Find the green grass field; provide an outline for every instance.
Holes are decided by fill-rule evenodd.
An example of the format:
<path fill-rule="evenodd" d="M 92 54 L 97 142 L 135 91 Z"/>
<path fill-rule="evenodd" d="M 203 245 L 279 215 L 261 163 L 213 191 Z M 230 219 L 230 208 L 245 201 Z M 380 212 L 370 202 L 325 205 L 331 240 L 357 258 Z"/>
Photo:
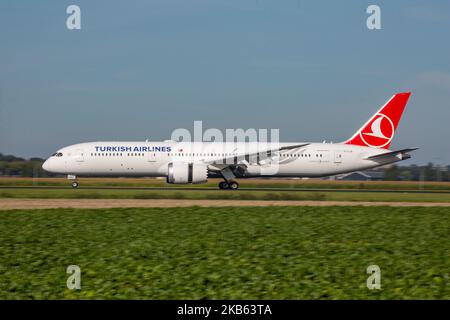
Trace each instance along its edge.
<path fill-rule="evenodd" d="M 34 190 L 24 189 L 9 189 L 7 190 L 0 190 L 0 205 L 1 203 L 1 198 L 39 198 L 43 199 L 60 198 L 85 199 L 98 199 L 102 198 L 111 199 L 219 199 L 242 200 L 301 200 L 328 201 L 376 201 L 399 202 L 450 202 L 450 193 L 428 193 L 424 194 L 410 193 L 368 192 L 332 192 L 322 191 L 318 192 L 304 191 L 249 191 L 241 190 L 237 191 L 221 190 L 134 190 L 130 189 L 126 190 L 113 190 L 61 189 L 51 190 L 39 189 Z"/>
<path fill-rule="evenodd" d="M 88 178 L 80 179 L 81 188 L 74 190 L 70 189 L 68 179 L 60 178 L 41 178 L 37 179 L 23 178 L 0 178 L 0 187 L 28 186 L 42 186 L 65 187 L 61 189 L 0 189 L 0 198 L 73 198 L 77 199 L 86 198 L 95 199 L 100 198 L 139 199 L 214 199 L 247 200 L 302 200 L 357 201 L 419 202 L 450 202 L 450 183 L 444 182 L 384 182 L 369 181 L 365 182 L 314 180 L 240 180 L 242 188 L 239 192 L 220 190 L 201 190 L 205 187 L 217 188 L 218 179 L 213 179 L 204 185 L 168 185 L 162 179 L 140 178 Z M 272 190 L 245 190 L 253 187 L 262 188 L 282 188 L 282 191 Z M 114 187 L 109 189 L 83 189 L 83 187 Z M 421 189 L 426 190 L 431 193 L 417 193 L 409 192 Z M 327 189 L 341 190 L 345 189 L 346 192 L 335 192 Z M 403 192 L 379 192 L 384 190 L 394 190 Z M 168 187 L 168 190 L 152 189 L 151 188 Z M 184 189 L 184 187 L 191 188 L 199 188 L 199 190 Z M 113 189 L 119 186 L 126 189 Z M 145 190 L 132 188 L 150 188 Z"/>
<path fill-rule="evenodd" d="M 207 208 L 192 207 L 163 209 L 118 209 L 102 210 L 62 209 L 19 211 L 0 211 L 0 299 L 70 299 L 75 298 L 98 299 L 218 299 L 433 299 L 450 299 L 450 213 L 448 208 L 335 207 Z M 81 290 L 70 291 L 66 287 L 66 267 L 73 264 L 81 267 Z M 366 286 L 366 268 L 374 263 L 381 268 L 381 290 L 368 290 Z"/>

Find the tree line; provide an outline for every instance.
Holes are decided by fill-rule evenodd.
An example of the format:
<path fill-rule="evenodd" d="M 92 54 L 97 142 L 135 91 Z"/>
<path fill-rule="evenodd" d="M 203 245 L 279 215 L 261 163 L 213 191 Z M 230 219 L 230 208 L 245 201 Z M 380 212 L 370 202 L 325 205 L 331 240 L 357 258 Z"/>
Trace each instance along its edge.
<path fill-rule="evenodd" d="M 0 176 L 9 176 L 32 177 L 53 177 L 57 175 L 49 173 L 42 169 L 42 165 L 45 160 L 41 158 L 34 157 L 29 159 L 22 158 L 11 155 L 4 155 L 0 152 Z"/>
<path fill-rule="evenodd" d="M 446 166 L 436 165 L 430 162 L 426 165 L 415 165 L 403 166 L 393 165 L 386 168 L 382 169 L 384 173 L 384 180 L 395 181 L 401 180 L 404 181 L 450 181 L 450 165 Z"/>

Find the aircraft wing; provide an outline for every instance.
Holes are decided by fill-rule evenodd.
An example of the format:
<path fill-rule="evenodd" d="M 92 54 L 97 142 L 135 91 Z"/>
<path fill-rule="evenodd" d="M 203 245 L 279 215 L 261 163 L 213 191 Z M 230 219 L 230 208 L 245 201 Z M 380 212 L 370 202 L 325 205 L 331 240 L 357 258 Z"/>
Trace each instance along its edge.
<path fill-rule="evenodd" d="M 300 144 L 283 146 L 278 148 L 262 150 L 258 150 L 258 152 L 253 152 L 249 153 L 239 154 L 235 156 L 216 159 L 205 161 L 205 163 L 219 163 L 223 164 L 232 165 L 244 164 L 252 157 L 257 158 L 259 163 L 260 155 L 265 153 L 266 155 L 265 159 L 270 158 L 272 153 L 281 151 L 286 150 L 290 150 L 307 146 L 310 143 L 303 143 L 305 144 Z M 239 158 L 242 161 L 238 161 Z"/>
<path fill-rule="evenodd" d="M 383 153 L 375 155 L 370 156 L 364 159 L 369 160 L 377 160 L 386 158 L 391 157 L 397 157 L 401 160 L 407 159 L 410 158 L 410 155 L 406 153 L 419 149 L 417 148 L 407 148 L 405 149 L 404 149 L 393 151 Z"/>

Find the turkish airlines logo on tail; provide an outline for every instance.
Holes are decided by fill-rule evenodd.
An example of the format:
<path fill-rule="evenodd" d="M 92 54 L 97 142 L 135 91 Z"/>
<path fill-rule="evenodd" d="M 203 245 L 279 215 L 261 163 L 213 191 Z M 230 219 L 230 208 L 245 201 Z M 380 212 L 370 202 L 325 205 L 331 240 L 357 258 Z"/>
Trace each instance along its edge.
<path fill-rule="evenodd" d="M 387 116 L 383 114 L 379 113 L 372 120 L 365 128 L 360 131 L 360 137 L 364 143 L 368 146 L 376 148 L 380 148 L 386 146 L 392 141 L 394 134 L 395 129 L 392 120 Z"/>

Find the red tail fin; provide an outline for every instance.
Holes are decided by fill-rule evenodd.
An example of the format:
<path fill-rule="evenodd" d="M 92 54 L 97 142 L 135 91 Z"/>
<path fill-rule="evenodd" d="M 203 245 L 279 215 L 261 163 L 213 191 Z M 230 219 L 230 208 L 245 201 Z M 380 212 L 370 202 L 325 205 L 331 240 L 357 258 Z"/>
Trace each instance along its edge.
<path fill-rule="evenodd" d="M 352 137 L 344 142 L 347 144 L 389 149 L 389 147 L 394 136 L 395 131 L 402 115 L 404 109 L 411 93 L 407 92 L 405 93 L 400 93 L 396 94 L 378 111 L 372 116 L 370 120 L 363 125 Z"/>

